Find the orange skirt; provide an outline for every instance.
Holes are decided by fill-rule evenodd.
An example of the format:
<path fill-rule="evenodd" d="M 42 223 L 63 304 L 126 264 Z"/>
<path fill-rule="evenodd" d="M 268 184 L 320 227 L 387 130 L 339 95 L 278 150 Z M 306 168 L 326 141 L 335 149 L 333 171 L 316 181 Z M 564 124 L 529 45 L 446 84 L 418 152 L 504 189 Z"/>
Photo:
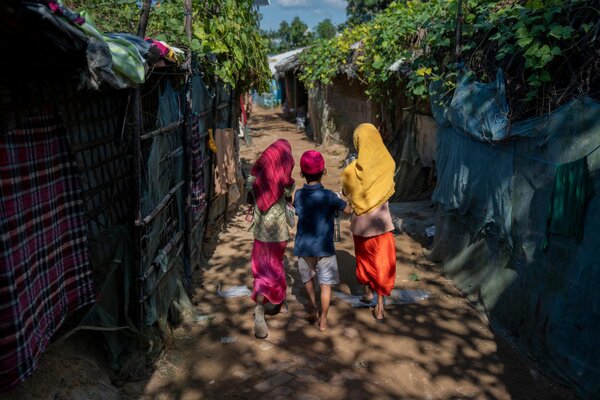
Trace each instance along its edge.
<path fill-rule="evenodd" d="M 396 254 L 394 234 L 391 231 L 386 233 L 372 237 L 364 237 L 354 236 L 355 251 L 357 264 L 356 273 L 357 280 L 363 285 L 369 285 L 377 295 L 389 296 L 394 287 L 396 274 Z"/>

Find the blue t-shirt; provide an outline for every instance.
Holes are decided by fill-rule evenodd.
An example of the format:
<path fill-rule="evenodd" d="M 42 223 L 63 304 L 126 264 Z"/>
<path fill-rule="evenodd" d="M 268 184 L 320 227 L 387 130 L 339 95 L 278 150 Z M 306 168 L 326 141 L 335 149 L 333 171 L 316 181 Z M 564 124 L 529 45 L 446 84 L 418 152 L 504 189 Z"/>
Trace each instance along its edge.
<path fill-rule="evenodd" d="M 296 191 L 293 204 L 298 218 L 297 230 L 294 247 L 294 254 L 297 256 L 306 256 L 323 257 L 335 255 L 335 250 L 333 238 L 334 228 L 334 215 L 337 210 L 343 210 L 346 206 L 346 202 L 342 200 L 332 191 L 324 188 L 322 184 L 315 184 L 309 185 L 305 184 L 303 188 Z"/>

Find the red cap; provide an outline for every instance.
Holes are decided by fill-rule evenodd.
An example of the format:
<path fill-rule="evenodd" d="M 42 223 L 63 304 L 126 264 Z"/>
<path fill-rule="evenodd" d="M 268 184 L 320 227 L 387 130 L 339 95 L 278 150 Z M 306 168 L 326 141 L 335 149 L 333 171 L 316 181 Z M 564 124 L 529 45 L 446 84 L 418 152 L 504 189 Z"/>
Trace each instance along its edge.
<path fill-rule="evenodd" d="M 300 160 L 300 166 L 303 173 L 312 175 L 320 173 L 324 171 L 325 164 L 324 159 L 320 152 L 314 150 L 310 150 L 303 153 Z"/>

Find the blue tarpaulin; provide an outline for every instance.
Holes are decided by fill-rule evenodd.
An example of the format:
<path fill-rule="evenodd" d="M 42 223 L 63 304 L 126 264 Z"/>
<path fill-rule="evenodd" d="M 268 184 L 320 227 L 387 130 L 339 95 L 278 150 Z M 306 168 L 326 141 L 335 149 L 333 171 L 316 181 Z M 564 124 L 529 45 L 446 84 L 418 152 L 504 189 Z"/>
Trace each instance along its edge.
<path fill-rule="evenodd" d="M 437 165 L 438 183 L 432 199 L 439 205 L 435 240 L 430 257 L 443 262 L 445 273 L 452 278 L 457 286 L 487 312 L 493 325 L 511 337 L 521 350 L 533 356 L 546 371 L 573 386 L 582 398 L 600 398 L 600 257 L 600 196 L 593 196 L 585 206 L 583 239 L 579 244 L 574 236 L 551 235 L 548 249 L 542 250 L 542 243 L 547 232 L 548 216 L 557 165 L 586 158 L 594 193 L 600 193 L 600 150 L 596 151 L 600 143 L 600 104 L 589 98 L 579 98 L 541 117 L 513 122 L 509 120 L 501 72 L 494 83 L 483 84 L 462 78 L 451 100 L 434 95 L 442 91 L 432 88 L 432 108 L 438 124 L 437 143 Z"/>

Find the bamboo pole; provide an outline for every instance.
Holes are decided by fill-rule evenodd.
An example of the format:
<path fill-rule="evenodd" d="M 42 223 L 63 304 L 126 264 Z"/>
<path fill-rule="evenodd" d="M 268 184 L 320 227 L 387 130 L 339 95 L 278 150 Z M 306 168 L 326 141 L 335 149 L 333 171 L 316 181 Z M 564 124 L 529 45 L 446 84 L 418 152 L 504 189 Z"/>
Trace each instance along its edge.
<path fill-rule="evenodd" d="M 186 121 L 182 120 L 181 120 L 170 124 L 166 126 L 144 134 L 140 136 L 140 140 L 146 140 L 151 138 L 162 134 L 169 133 L 176 129 L 180 126 Z"/>
<path fill-rule="evenodd" d="M 192 167 L 193 163 L 191 151 L 192 141 L 192 92 L 193 88 L 192 83 L 192 54 L 190 50 L 188 54 L 187 64 L 186 89 L 184 117 L 185 131 L 183 140 L 184 148 L 185 182 L 184 197 L 185 201 L 184 210 L 184 235 L 183 242 L 184 252 L 185 278 L 186 288 L 191 291 L 191 276 L 193 272 L 194 263 L 192 259 L 192 209 L 191 205 L 192 201 L 192 177 L 193 171 Z M 185 14 L 184 21 L 188 40 L 191 41 L 192 37 L 192 0 L 185 0 Z"/>
<path fill-rule="evenodd" d="M 142 329 L 144 318 L 143 291 L 143 281 L 141 259 L 141 188 L 141 143 L 140 139 L 142 127 L 141 104 L 141 89 L 138 87 L 132 89 L 132 111 L 134 119 L 132 137 L 132 169 L 133 195 L 132 204 L 134 219 L 134 228 L 133 240 L 134 254 L 133 259 L 134 269 L 137 273 L 137 278 L 136 290 L 138 297 L 139 317 L 138 328 Z"/>
<path fill-rule="evenodd" d="M 152 0 L 144 0 L 142 6 L 139 25 L 138 24 L 137 36 L 144 38 L 146 30 L 149 17 L 151 4 Z"/>
<path fill-rule="evenodd" d="M 137 273 L 136 290 L 138 298 L 138 328 L 143 332 L 144 318 L 144 295 L 143 286 L 144 280 L 141 262 L 141 236 L 143 227 L 141 225 L 142 218 L 141 212 L 141 135 L 143 128 L 141 97 L 141 88 L 138 86 L 131 90 L 132 109 L 133 119 L 132 146 L 132 175 L 133 187 L 133 210 L 134 216 L 133 227 L 134 231 L 133 238 L 133 249 L 134 247 L 133 265 L 134 269 Z M 144 0 L 137 32 L 137 36 L 144 38 L 150 11 L 151 0 Z"/>
<path fill-rule="evenodd" d="M 463 20 L 462 0 L 457 0 L 457 15 L 456 26 L 455 49 L 455 60 L 458 64 L 461 60 L 462 34 L 462 18 Z"/>

